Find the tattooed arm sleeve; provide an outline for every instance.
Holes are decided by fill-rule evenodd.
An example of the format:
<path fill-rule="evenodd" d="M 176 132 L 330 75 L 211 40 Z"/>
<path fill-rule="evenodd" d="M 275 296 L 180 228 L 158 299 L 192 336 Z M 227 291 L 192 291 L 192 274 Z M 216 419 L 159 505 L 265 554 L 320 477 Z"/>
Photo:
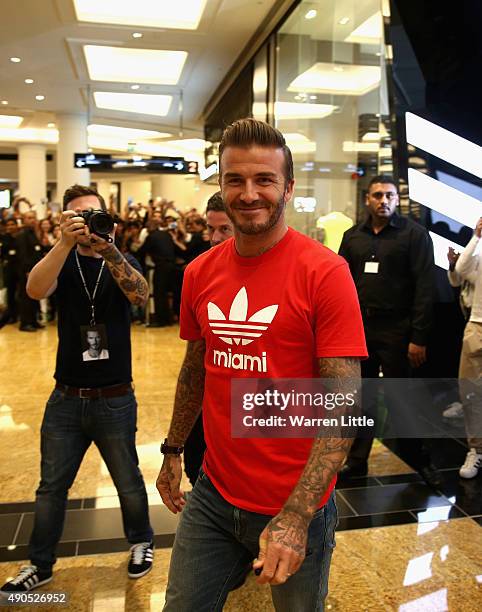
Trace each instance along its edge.
<path fill-rule="evenodd" d="M 204 362 L 205 350 L 205 340 L 198 341 L 188 342 L 186 353 L 179 375 L 177 385 L 173 415 L 168 435 L 168 444 L 176 446 L 183 446 L 201 410 L 204 392 L 205 374 Z"/>
<path fill-rule="evenodd" d="M 319 437 L 315 439 L 306 465 L 296 485 L 284 506 L 283 511 L 296 513 L 308 522 L 316 510 L 322 497 L 336 473 L 341 468 L 351 446 L 354 438 L 341 437 Z M 320 378 L 324 378 L 332 391 L 346 394 L 353 391 L 354 385 L 359 389 L 360 381 L 360 364 L 358 358 L 323 358 L 319 359 Z M 345 415 L 358 414 L 358 403 L 353 407 L 345 408 Z M 336 414 L 341 419 L 342 411 Z"/>
<path fill-rule="evenodd" d="M 141 306 L 145 306 L 149 297 L 149 293 L 148 284 L 145 278 L 137 271 L 133 268 L 122 254 L 114 245 L 109 244 L 104 248 L 97 250 L 105 260 L 114 279 L 131 304 Z"/>

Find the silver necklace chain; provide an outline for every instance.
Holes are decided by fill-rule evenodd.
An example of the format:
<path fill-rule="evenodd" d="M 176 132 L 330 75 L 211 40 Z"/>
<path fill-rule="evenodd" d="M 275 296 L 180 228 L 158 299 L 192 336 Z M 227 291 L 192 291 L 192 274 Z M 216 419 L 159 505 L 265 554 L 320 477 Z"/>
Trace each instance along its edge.
<path fill-rule="evenodd" d="M 90 293 L 87 287 L 86 281 L 80 265 L 77 251 L 75 251 L 75 256 L 77 265 L 82 282 L 86 293 L 88 298 L 91 305 L 91 315 L 90 326 L 96 326 L 95 315 L 95 307 L 94 302 L 97 291 L 101 277 L 105 264 L 105 260 L 103 260 L 95 285 L 92 295 Z"/>

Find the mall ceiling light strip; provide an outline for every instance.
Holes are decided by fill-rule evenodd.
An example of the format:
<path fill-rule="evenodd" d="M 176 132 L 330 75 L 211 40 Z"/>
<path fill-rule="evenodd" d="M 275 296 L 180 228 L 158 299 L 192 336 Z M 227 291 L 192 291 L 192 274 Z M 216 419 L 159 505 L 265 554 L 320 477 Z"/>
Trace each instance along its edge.
<path fill-rule="evenodd" d="M 158 116 L 166 116 L 169 112 L 173 96 L 160 94 L 135 94 L 119 92 L 109 92 L 97 91 L 93 93 L 94 100 L 97 108 L 125 112 Z"/>
<path fill-rule="evenodd" d="M 408 143 L 464 170 L 482 179 L 482 147 L 412 113 L 406 112 L 406 135 Z"/>
<path fill-rule="evenodd" d="M 357 96 L 366 94 L 379 86 L 381 78 L 381 66 L 371 66 L 322 62 L 317 62 L 307 70 L 297 76 L 290 84 L 287 90 L 289 92 L 315 93 L 337 95 L 350 95 Z"/>
<path fill-rule="evenodd" d="M 149 84 L 170 85 L 176 85 L 180 78 L 186 59 L 188 55 L 186 51 L 179 51 L 155 49 L 145 49 L 91 45 L 84 45 L 83 49 L 90 79 L 96 81 Z"/>
<path fill-rule="evenodd" d="M 433 210 L 459 222 L 469 227 L 473 228 L 481 215 L 482 217 L 482 203 L 478 200 L 436 180 L 414 169 L 409 169 L 408 173 L 409 195 L 411 199 Z"/>
<path fill-rule="evenodd" d="M 206 5 L 207 0 L 176 0 L 172 2 L 164 0 L 73 0 L 76 16 L 79 21 L 122 25 L 141 26 L 152 28 L 170 28 L 190 30 L 197 30 Z"/>

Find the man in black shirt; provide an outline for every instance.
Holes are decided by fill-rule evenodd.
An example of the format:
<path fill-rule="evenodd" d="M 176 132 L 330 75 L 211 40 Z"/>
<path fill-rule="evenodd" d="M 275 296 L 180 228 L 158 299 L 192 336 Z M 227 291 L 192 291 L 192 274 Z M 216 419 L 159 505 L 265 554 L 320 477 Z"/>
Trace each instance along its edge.
<path fill-rule="evenodd" d="M 20 321 L 20 331 L 33 332 L 43 327 L 37 320 L 39 308 L 38 302 L 30 297 L 26 290 L 28 276 L 33 267 L 42 259 L 42 248 L 36 232 L 37 220 L 35 211 L 29 211 L 24 214 L 22 219 L 24 228 L 17 234 L 17 255 L 18 277 L 18 298 Z"/>
<path fill-rule="evenodd" d="M 149 520 L 147 493 L 139 468 L 135 442 L 137 405 L 132 386 L 130 328 L 130 304 L 144 305 L 148 297 L 148 288 L 135 259 L 121 254 L 113 244 L 91 233 L 79 213 L 91 209 L 106 209 L 104 199 L 93 189 L 76 185 L 65 191 L 60 241 L 30 272 L 27 289 L 30 296 L 36 299 L 47 297 L 56 291 L 58 307 L 58 329 L 59 341 L 55 375 L 56 385 L 47 403 L 41 430 L 41 481 L 36 494 L 35 517 L 29 552 L 32 565 L 23 568 L 16 578 L 6 583 L 1 589 L 1 593 L 26 592 L 51 580 L 56 547 L 62 533 L 68 491 L 74 480 L 84 455 L 92 442 L 96 444 L 110 472 L 119 496 L 125 534 L 132 546 L 128 574 L 132 579 L 142 576 L 151 569 L 153 556 L 153 533 Z M 85 360 L 83 354 L 89 329 L 104 339 L 104 358 Z"/>
<path fill-rule="evenodd" d="M 142 248 L 144 254 L 150 256 L 155 266 L 153 278 L 153 293 L 155 308 L 155 320 L 149 322 L 149 327 L 162 327 L 172 325 L 172 315 L 169 303 L 168 294 L 172 289 L 174 276 L 175 244 L 171 232 L 158 227 L 149 233 Z"/>
<path fill-rule="evenodd" d="M 7 323 L 15 323 L 17 320 L 17 312 L 16 293 L 18 276 L 17 267 L 17 247 L 16 236 L 18 225 L 14 219 L 9 219 L 4 222 L 5 233 L 0 235 L 0 264 L 3 268 L 3 276 L 4 282 L 7 292 L 7 307 L 0 319 L 0 328 Z"/>
<path fill-rule="evenodd" d="M 421 366 L 426 360 L 426 346 L 432 315 L 434 264 L 433 246 L 425 228 L 411 220 L 397 214 L 398 194 L 393 179 L 387 176 L 376 176 L 369 183 L 366 201 L 368 215 L 365 221 L 345 231 L 339 252 L 347 261 L 356 285 L 364 322 L 369 358 L 361 363 L 363 378 L 377 379 L 381 368 L 384 378 L 405 378 L 410 376 L 412 369 Z M 398 447 L 402 458 L 419 471 L 429 484 L 436 484 L 438 477 L 429 462 L 429 458 L 420 439 L 398 439 Z M 340 472 L 340 478 L 365 475 L 367 471 L 367 462 L 373 439 L 355 439 L 345 465 Z M 392 420 L 400 419 L 401 414 L 392 414 Z M 392 401 L 392 412 L 401 408 L 395 408 Z"/>

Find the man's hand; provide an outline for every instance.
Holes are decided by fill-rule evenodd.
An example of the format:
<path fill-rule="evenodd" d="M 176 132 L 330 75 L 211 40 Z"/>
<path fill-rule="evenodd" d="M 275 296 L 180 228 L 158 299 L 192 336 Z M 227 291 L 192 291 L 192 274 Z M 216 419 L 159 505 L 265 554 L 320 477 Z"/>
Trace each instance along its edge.
<path fill-rule="evenodd" d="M 306 552 L 307 534 L 309 522 L 305 518 L 294 512 L 282 511 L 270 521 L 261 534 L 259 540 L 260 551 L 253 565 L 253 570 L 263 569 L 257 581 L 260 584 L 268 583 L 272 585 L 282 584 L 299 569 L 305 557 Z"/>
<path fill-rule="evenodd" d="M 426 347 L 418 345 L 413 343 L 409 343 L 408 348 L 408 358 L 410 365 L 414 368 L 420 367 L 426 360 Z"/>
<path fill-rule="evenodd" d="M 108 241 L 101 237 L 93 233 L 91 233 L 87 225 L 85 225 L 85 235 L 89 238 L 90 242 L 90 248 L 95 252 L 101 254 L 108 252 L 115 248 L 114 246 L 114 242 L 109 243 Z M 117 224 L 114 224 L 114 228 L 110 235 L 113 241 L 116 232 Z"/>
<path fill-rule="evenodd" d="M 67 210 L 62 213 L 60 220 L 60 226 L 61 234 L 60 243 L 69 248 L 70 250 L 77 242 L 77 238 L 84 235 L 86 226 L 84 219 L 79 216 L 77 212 L 71 210 Z"/>
<path fill-rule="evenodd" d="M 455 252 L 455 251 L 452 247 L 448 247 L 447 258 L 452 270 L 455 265 L 460 255 L 459 253 Z"/>
<path fill-rule="evenodd" d="M 480 217 L 476 225 L 475 229 L 475 233 L 478 238 L 481 238 L 482 236 L 482 217 Z"/>
<path fill-rule="evenodd" d="M 164 458 L 162 466 L 156 482 L 156 486 L 164 503 L 170 511 L 176 514 L 182 510 L 185 504 L 184 493 L 180 488 L 180 484 L 182 475 L 182 471 L 181 456 L 166 454 Z"/>

